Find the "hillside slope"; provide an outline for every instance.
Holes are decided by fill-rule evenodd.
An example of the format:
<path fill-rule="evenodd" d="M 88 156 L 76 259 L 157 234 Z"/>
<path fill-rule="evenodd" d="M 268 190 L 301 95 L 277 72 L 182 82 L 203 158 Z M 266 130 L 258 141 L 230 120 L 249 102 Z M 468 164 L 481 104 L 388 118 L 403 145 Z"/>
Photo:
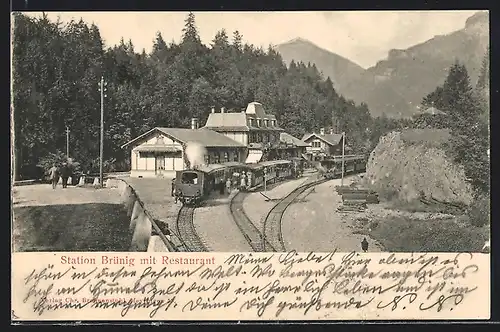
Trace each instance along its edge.
<path fill-rule="evenodd" d="M 341 91 L 345 86 L 349 86 L 353 80 L 359 79 L 365 71 L 365 69 L 353 62 L 341 56 L 327 50 L 321 48 L 306 39 L 297 38 L 276 46 L 276 50 L 280 53 L 287 66 L 293 60 L 297 62 L 301 61 L 305 63 L 314 63 L 318 69 L 322 72 L 325 78 L 329 76 L 334 84 L 336 90 Z"/>
<path fill-rule="evenodd" d="M 278 50 L 287 64 L 292 60 L 314 63 L 319 70 L 326 76 L 330 76 L 338 92 L 358 103 L 364 102 L 368 104 L 372 116 L 379 116 L 384 113 L 389 117 L 408 117 L 415 113 L 423 98 L 444 82 L 451 65 L 457 60 L 465 64 L 471 78 L 471 82 L 475 85 L 478 78 L 482 60 L 489 44 L 489 14 L 485 12 L 479 12 L 467 19 L 464 28 L 449 34 L 437 36 L 427 41 L 403 50 L 392 49 L 389 53 L 387 59 L 380 61 L 374 66 L 366 70 L 351 61 L 336 54 L 320 48 L 306 40 L 299 38 L 277 46 Z"/>
<path fill-rule="evenodd" d="M 384 112 L 389 116 L 408 116 L 415 112 L 423 97 L 434 90 L 437 86 L 442 84 L 447 76 L 449 67 L 457 60 L 465 64 L 474 86 L 477 81 L 482 61 L 489 42 L 489 14 L 481 12 L 474 15 L 467 20 L 464 28 L 447 35 L 437 36 L 427 41 L 404 50 L 391 50 L 387 59 L 379 62 L 373 67 L 368 69 L 366 74 L 359 80 L 344 88 L 342 92 L 347 96 L 357 101 L 366 101 L 375 116 Z"/>

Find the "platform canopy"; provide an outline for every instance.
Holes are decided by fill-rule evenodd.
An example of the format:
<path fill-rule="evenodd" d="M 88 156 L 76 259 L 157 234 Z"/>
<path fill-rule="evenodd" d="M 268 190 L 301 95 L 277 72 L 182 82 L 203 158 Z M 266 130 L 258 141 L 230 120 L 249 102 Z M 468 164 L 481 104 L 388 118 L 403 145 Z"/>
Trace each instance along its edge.
<path fill-rule="evenodd" d="M 143 145 L 135 148 L 135 151 L 146 152 L 178 152 L 182 151 L 179 147 L 163 145 Z"/>
<path fill-rule="evenodd" d="M 261 159 L 263 155 L 263 152 L 260 150 L 249 150 L 249 152 L 248 156 L 246 160 L 246 163 L 258 163 Z"/>

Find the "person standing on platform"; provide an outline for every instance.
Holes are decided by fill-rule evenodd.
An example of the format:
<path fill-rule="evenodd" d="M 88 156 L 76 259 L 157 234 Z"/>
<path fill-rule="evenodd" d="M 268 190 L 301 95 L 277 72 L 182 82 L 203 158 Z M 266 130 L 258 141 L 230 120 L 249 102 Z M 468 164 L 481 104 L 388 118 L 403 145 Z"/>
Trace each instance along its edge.
<path fill-rule="evenodd" d="M 56 165 L 55 162 L 52 167 L 52 168 L 49 169 L 49 175 L 53 190 L 54 188 L 55 190 L 59 179 L 59 170 Z"/>
<path fill-rule="evenodd" d="M 226 186 L 227 194 L 229 195 L 231 192 L 231 184 L 232 186 L 231 180 L 229 177 L 226 181 Z"/>
<path fill-rule="evenodd" d="M 71 174 L 70 173 L 71 171 L 67 163 L 65 162 L 64 162 L 61 169 L 62 184 L 63 188 L 67 188 L 68 178 L 69 178 Z"/>
<path fill-rule="evenodd" d="M 245 174 L 243 173 L 241 174 L 240 183 L 240 191 L 244 191 L 246 187 L 246 183 Z"/>
<path fill-rule="evenodd" d="M 247 172 L 247 190 L 251 190 L 250 189 L 252 185 L 252 174 L 251 172 Z"/>

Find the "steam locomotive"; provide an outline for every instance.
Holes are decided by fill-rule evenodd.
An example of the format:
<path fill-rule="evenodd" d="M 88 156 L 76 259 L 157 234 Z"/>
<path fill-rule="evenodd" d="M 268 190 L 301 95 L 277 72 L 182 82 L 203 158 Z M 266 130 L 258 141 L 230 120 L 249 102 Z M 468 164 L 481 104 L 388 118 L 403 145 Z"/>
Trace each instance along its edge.
<path fill-rule="evenodd" d="M 176 172 L 175 187 L 175 194 L 180 201 L 186 205 L 197 206 L 209 197 L 211 193 L 218 190 L 223 191 L 227 179 L 230 179 L 232 183 L 239 186 L 240 176 L 245 175 L 245 182 L 247 190 L 254 190 L 264 185 L 264 180 L 267 184 L 279 182 L 287 178 L 298 176 L 302 171 L 297 164 L 289 160 L 275 160 L 252 164 L 247 164 L 235 162 L 231 162 L 220 164 L 213 164 L 195 167 L 194 169 L 185 170 Z"/>

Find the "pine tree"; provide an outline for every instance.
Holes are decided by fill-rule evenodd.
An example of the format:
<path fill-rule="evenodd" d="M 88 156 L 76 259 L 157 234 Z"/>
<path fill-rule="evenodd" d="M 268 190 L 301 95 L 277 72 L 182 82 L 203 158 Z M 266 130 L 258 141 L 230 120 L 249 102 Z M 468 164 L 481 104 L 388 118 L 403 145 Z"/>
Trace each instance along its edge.
<path fill-rule="evenodd" d="M 232 44 L 235 49 L 239 51 L 243 50 L 242 49 L 242 36 L 239 32 L 238 30 L 237 30 L 233 32 L 233 40 Z"/>
<path fill-rule="evenodd" d="M 157 32 L 156 35 L 155 42 L 154 40 L 152 55 L 157 57 L 161 57 L 161 54 L 167 49 L 167 45 L 162 36 L 160 32 Z"/>
<path fill-rule="evenodd" d="M 482 61 L 482 66 L 480 72 L 480 73 L 476 87 L 478 89 L 489 89 L 490 71 L 489 67 L 490 63 L 490 47 L 488 46 L 485 54 Z"/>
<path fill-rule="evenodd" d="M 477 99 L 475 97 L 468 73 L 465 65 L 456 62 L 450 69 L 449 73 L 443 85 L 442 96 L 442 107 L 444 112 L 451 116 L 452 122 L 452 130 L 466 131 L 477 123 L 480 110 Z"/>
<path fill-rule="evenodd" d="M 183 31 L 182 43 L 200 43 L 200 39 L 197 28 L 195 22 L 195 15 L 191 12 L 190 12 L 187 17 L 185 21 L 185 26 L 182 31 Z"/>
<path fill-rule="evenodd" d="M 489 164 L 487 153 L 489 146 L 488 128 L 481 119 L 482 111 L 480 100 L 470 84 L 470 80 L 465 66 L 457 62 L 451 68 L 447 77 L 442 87 L 438 87 L 435 91 L 424 98 L 423 105 L 433 104 L 438 105 L 447 115 L 443 117 L 430 116 L 426 114 L 416 117 L 413 125 L 418 127 L 429 126 L 436 128 L 451 128 L 452 138 L 446 152 L 458 163 L 464 166 L 467 177 L 471 178 L 473 185 L 477 190 L 484 191 L 489 190 Z"/>

